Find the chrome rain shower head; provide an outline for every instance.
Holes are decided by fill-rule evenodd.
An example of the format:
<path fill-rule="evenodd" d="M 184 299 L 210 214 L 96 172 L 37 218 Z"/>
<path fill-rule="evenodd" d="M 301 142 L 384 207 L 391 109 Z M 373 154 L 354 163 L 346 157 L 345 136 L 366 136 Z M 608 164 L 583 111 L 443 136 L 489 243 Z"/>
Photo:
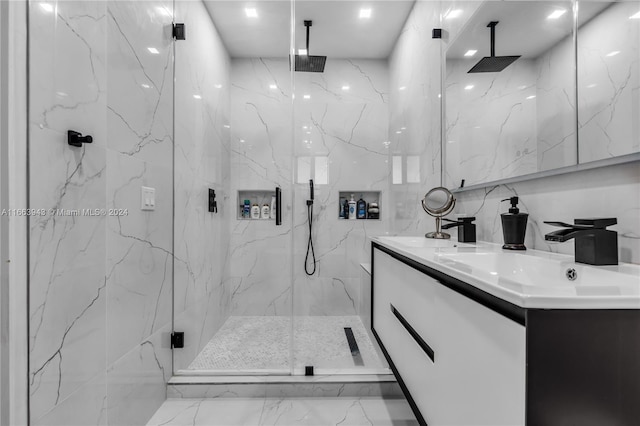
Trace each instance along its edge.
<path fill-rule="evenodd" d="M 492 21 L 487 26 L 491 31 L 491 56 L 482 58 L 479 62 L 470 69 L 467 73 L 496 72 L 501 72 L 512 63 L 520 57 L 520 55 L 516 56 L 495 56 L 495 28 L 499 21 Z"/>
<path fill-rule="evenodd" d="M 304 24 L 306 28 L 306 45 L 307 55 L 302 55 L 296 54 L 295 57 L 294 70 L 297 72 L 324 72 L 324 69 L 326 61 L 327 56 L 313 56 L 309 55 L 309 48 L 310 28 L 312 25 L 312 20 L 305 20 Z"/>

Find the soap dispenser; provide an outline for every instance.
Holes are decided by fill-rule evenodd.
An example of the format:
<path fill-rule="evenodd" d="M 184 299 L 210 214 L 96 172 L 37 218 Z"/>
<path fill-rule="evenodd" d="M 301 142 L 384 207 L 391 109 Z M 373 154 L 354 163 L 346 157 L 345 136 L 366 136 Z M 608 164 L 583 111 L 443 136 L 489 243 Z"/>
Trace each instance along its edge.
<path fill-rule="evenodd" d="M 509 201 L 511 205 L 507 213 L 501 214 L 504 242 L 503 249 L 514 250 L 526 250 L 524 243 L 528 214 L 520 212 L 517 206 L 519 198 L 515 196 L 502 200 L 503 201 Z"/>

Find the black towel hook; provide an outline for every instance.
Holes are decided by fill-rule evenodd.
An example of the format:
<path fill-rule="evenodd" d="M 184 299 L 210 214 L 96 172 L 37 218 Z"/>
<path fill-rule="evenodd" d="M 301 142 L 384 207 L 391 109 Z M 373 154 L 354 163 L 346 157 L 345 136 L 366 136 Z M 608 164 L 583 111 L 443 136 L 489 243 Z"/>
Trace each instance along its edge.
<path fill-rule="evenodd" d="M 84 143 L 92 143 L 93 141 L 92 136 L 88 135 L 84 136 L 80 133 L 76 131 L 72 130 L 68 130 L 68 144 L 75 147 L 82 147 L 83 142 Z"/>

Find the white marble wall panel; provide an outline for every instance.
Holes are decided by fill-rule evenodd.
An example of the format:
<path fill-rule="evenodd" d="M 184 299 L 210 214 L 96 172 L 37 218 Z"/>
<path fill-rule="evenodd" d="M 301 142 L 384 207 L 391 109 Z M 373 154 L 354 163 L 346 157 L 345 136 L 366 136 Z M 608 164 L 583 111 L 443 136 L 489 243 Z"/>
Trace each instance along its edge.
<path fill-rule="evenodd" d="M 186 40 L 176 42 L 175 133 L 175 215 L 174 222 L 175 284 L 174 291 L 175 329 L 185 332 L 185 348 L 174 353 L 174 371 L 186 368 L 227 318 L 227 299 L 223 279 L 224 264 L 228 251 L 230 230 L 229 226 L 231 207 L 228 201 L 229 195 L 230 154 L 229 147 L 230 130 L 229 81 L 230 58 L 202 2 L 176 2 L 175 21 L 185 23 L 187 30 Z M 218 213 L 208 212 L 208 188 L 216 190 Z"/>
<path fill-rule="evenodd" d="M 572 223 L 574 218 L 614 217 L 618 218 L 618 224 L 609 228 L 618 232 L 619 262 L 640 263 L 640 165 L 633 163 L 573 173 L 507 185 L 503 185 L 457 194 L 457 205 L 454 212 L 476 217 L 478 240 L 499 243 L 504 243 L 500 215 L 508 210 L 508 205 L 499 201 L 517 194 L 520 198 L 521 211 L 529 214 L 525 244 L 528 248 L 567 254 L 574 254 L 574 240 L 563 243 L 551 243 L 544 240 L 544 235 L 558 228 L 544 224 L 543 221 L 561 221 Z"/>
<path fill-rule="evenodd" d="M 294 133 L 295 177 L 296 181 L 294 201 L 295 228 L 294 237 L 294 306 L 296 315 L 355 315 L 359 301 L 359 279 L 360 263 L 367 261 L 370 249 L 366 243 L 367 236 L 378 235 L 384 231 L 390 212 L 387 202 L 388 162 L 388 96 L 388 64 L 381 60 L 346 60 L 327 58 L 324 73 L 295 73 Z M 380 191 L 381 220 L 362 220 L 350 221 L 339 218 L 340 191 L 353 191 L 356 200 L 360 198 L 359 191 Z M 304 270 L 305 257 L 309 234 L 306 201 L 309 196 L 308 177 L 314 178 L 315 190 L 313 236 L 317 265 L 316 275 L 307 276 Z M 298 169 L 298 160 L 308 158 L 315 164 L 309 177 Z M 315 161 L 325 157 L 328 164 L 326 179 Z"/>
<path fill-rule="evenodd" d="M 615 2 L 578 30 L 578 66 L 580 163 L 632 153 L 640 151 L 640 61 L 640 19 L 629 19 L 640 11 L 640 1 Z"/>
<path fill-rule="evenodd" d="M 107 370 L 107 376 L 108 394 L 106 406 L 108 425 L 144 425 L 166 398 L 166 383 L 172 376 L 170 342 L 171 324 L 167 325 L 142 341 L 116 362 L 110 365 Z"/>
<path fill-rule="evenodd" d="M 171 365 L 167 331 L 171 318 L 172 234 L 173 80 L 171 28 L 172 2 L 84 2 L 60 1 L 30 3 L 30 207 L 81 211 L 72 215 L 52 214 L 32 218 L 30 229 L 31 264 L 30 297 L 30 369 L 31 417 L 33 424 L 107 424 L 107 406 L 117 407 L 110 424 L 142 424 L 164 400 L 167 375 L 148 375 L 135 361 L 169 372 Z M 156 211 L 140 212 L 140 189 L 141 185 L 156 187 Z M 65 132 L 70 129 L 93 136 L 93 144 L 77 148 L 68 146 Z M 110 209 L 126 209 L 121 216 L 83 214 L 82 209 Z M 151 340 L 156 351 L 147 351 Z"/>
<path fill-rule="evenodd" d="M 107 217 L 107 248 L 106 271 L 108 310 L 107 320 L 108 336 L 108 365 L 112 364 L 149 336 L 171 321 L 172 266 L 172 242 L 170 230 L 172 218 L 172 198 L 171 194 L 172 176 L 170 167 L 144 162 L 110 150 L 107 155 L 108 180 L 107 178 L 108 208 L 127 210 L 125 215 Z M 142 186 L 156 188 L 156 207 L 154 211 L 142 211 L 139 206 Z"/>
<path fill-rule="evenodd" d="M 447 4 L 427 1 L 417 1 L 414 6 L 400 35 L 389 60 L 390 76 L 389 162 L 395 156 L 401 158 L 404 164 L 408 156 L 417 156 L 419 160 L 419 179 L 415 182 L 407 182 L 405 171 L 401 182 L 393 183 L 393 178 L 389 178 L 391 215 L 389 230 L 396 233 L 418 235 L 435 229 L 433 218 L 424 213 L 420 206 L 420 200 L 430 188 L 441 185 L 441 107 L 440 103 L 441 87 L 441 52 L 443 40 L 431 39 L 432 28 L 441 28 L 440 19 L 441 8 L 446 11 Z M 390 167 L 389 174 L 394 171 Z"/>
<path fill-rule="evenodd" d="M 225 200 L 229 208 L 230 243 L 224 277 L 231 315 L 289 315 L 291 311 L 291 188 L 291 110 L 292 106 L 291 77 L 288 59 L 233 59 L 231 70 L 231 165 L 229 198 Z M 282 226 L 276 226 L 274 221 L 250 221 L 237 219 L 239 203 L 238 190 L 265 190 L 275 192 L 276 185 L 282 187 Z"/>
<path fill-rule="evenodd" d="M 109 148 L 142 161 L 159 163 L 165 165 L 170 164 L 173 151 L 172 137 L 173 131 L 173 82 L 171 21 L 172 1 L 137 2 L 139 1 L 110 1 L 108 8 L 109 82 L 108 91 Z"/>
<path fill-rule="evenodd" d="M 572 34 L 536 59 L 537 77 L 535 90 L 537 151 L 537 172 L 577 164 L 577 140 L 575 96 L 575 57 Z"/>
<path fill-rule="evenodd" d="M 38 209 L 93 209 L 105 207 L 106 130 L 104 121 L 106 77 L 106 10 L 104 2 L 50 2 L 43 6 L 35 1 L 30 7 L 30 153 L 30 207 Z M 44 415 L 79 391 L 82 387 L 104 372 L 105 358 L 105 322 L 106 306 L 104 273 L 105 243 L 105 217 L 65 216 L 48 211 L 45 215 L 30 218 L 30 372 L 31 418 L 34 424 L 44 421 Z M 93 145 L 77 148 L 67 145 L 66 132 L 70 129 L 93 135 Z M 105 388 L 101 387 L 93 394 L 98 400 L 104 396 Z"/>
<path fill-rule="evenodd" d="M 474 58 L 470 60 L 456 59 L 447 59 L 446 67 L 446 174 L 451 186 L 459 186 L 462 179 L 469 185 L 531 173 L 537 171 L 536 95 L 536 65 L 534 60 L 520 58 L 500 73 L 466 73 L 478 59 Z"/>

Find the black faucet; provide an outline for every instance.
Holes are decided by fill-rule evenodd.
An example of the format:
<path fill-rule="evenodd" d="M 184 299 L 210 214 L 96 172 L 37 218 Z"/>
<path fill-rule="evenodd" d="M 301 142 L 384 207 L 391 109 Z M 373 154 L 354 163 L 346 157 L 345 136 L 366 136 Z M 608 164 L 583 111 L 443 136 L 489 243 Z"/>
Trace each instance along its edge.
<path fill-rule="evenodd" d="M 472 223 L 476 218 L 474 217 L 462 217 L 458 221 L 454 221 L 449 219 L 443 218 L 444 221 L 451 222 L 442 226 L 442 230 L 449 229 L 455 227 L 460 227 L 458 230 L 458 242 L 471 243 L 476 243 L 476 225 Z"/>
<path fill-rule="evenodd" d="M 549 233 L 545 235 L 545 240 L 549 241 L 564 242 L 574 238 L 575 241 L 575 262 L 596 265 L 618 265 L 618 255 L 617 232 L 605 229 L 606 227 L 617 224 L 617 218 L 592 218 L 590 219 L 574 219 L 573 225 L 561 222 L 545 221 L 544 223 L 565 228 Z"/>

